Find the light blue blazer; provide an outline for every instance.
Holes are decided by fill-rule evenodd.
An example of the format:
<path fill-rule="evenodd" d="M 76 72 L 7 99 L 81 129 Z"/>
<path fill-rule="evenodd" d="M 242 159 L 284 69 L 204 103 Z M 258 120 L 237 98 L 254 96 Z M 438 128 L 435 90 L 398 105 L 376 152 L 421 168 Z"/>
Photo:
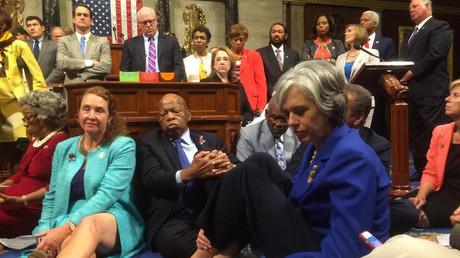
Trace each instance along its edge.
<path fill-rule="evenodd" d="M 58 144 L 54 153 L 50 189 L 43 201 L 43 208 L 39 225 L 34 229 L 33 234 L 60 226 L 70 220 L 77 226 L 85 216 L 106 212 L 116 217 L 121 246 L 121 253 L 114 257 L 131 257 L 144 247 L 143 240 L 143 220 L 132 201 L 132 193 L 130 185 L 136 164 L 135 153 L 135 144 L 132 139 L 119 136 L 112 141 L 104 144 L 98 149 L 91 151 L 87 154 L 87 162 L 84 176 L 85 200 L 78 200 L 73 205 L 69 203 L 71 181 L 76 173 L 83 165 L 85 158 L 78 150 L 78 142 L 81 136 L 76 136 Z"/>

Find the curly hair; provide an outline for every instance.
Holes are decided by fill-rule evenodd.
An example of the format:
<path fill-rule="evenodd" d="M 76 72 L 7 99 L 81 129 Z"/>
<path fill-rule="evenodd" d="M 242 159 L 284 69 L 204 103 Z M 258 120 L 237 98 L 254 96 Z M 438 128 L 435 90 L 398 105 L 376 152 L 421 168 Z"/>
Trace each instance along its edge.
<path fill-rule="evenodd" d="M 228 39 L 230 40 L 236 37 L 243 36 L 247 40 L 249 35 L 247 27 L 241 24 L 235 24 L 231 26 L 228 33 Z"/>
<path fill-rule="evenodd" d="M 66 102 L 63 97 L 59 94 L 51 91 L 33 91 L 23 94 L 18 100 L 19 105 L 23 107 L 26 106 L 30 107 L 37 114 L 37 118 L 43 121 L 51 126 L 53 130 L 59 129 L 65 126 L 66 121 L 68 117 L 67 107 Z"/>
<path fill-rule="evenodd" d="M 86 95 L 92 94 L 102 98 L 107 101 L 109 114 L 112 119 L 107 125 L 106 131 L 104 137 L 104 142 L 109 142 L 118 136 L 126 136 L 128 133 L 126 128 L 126 124 L 123 118 L 117 113 L 117 109 L 115 100 L 114 96 L 110 92 L 110 91 L 100 86 L 97 86 L 86 89 L 79 101 L 78 106 L 80 111 L 82 100 Z"/>

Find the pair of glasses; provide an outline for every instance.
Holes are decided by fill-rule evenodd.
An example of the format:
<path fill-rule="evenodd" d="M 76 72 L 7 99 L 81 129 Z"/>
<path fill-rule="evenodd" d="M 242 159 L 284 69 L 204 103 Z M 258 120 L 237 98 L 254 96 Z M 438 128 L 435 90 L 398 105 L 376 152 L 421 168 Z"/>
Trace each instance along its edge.
<path fill-rule="evenodd" d="M 152 25 L 158 20 L 154 19 L 152 20 L 148 20 L 139 22 L 142 26 L 146 26 L 147 24 Z"/>
<path fill-rule="evenodd" d="M 27 117 L 25 115 L 23 119 L 22 117 L 22 122 L 25 123 L 29 124 L 34 121 L 34 119 L 39 115 L 35 114 Z"/>

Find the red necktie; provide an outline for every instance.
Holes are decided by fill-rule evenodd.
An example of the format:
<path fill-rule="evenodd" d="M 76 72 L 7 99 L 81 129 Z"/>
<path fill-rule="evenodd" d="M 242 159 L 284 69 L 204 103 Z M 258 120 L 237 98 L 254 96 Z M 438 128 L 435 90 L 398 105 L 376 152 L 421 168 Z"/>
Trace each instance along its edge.
<path fill-rule="evenodd" d="M 369 44 L 370 38 L 368 38 L 368 40 L 366 44 L 365 43 L 365 48 L 369 48 Z"/>

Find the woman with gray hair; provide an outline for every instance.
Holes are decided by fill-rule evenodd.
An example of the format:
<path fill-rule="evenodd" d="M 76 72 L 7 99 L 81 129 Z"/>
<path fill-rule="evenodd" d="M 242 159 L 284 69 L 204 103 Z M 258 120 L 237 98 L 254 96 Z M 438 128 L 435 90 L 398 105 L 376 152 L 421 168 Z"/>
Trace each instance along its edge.
<path fill-rule="evenodd" d="M 65 101 L 59 94 L 48 91 L 32 91 L 21 96 L 18 101 L 24 117 L 22 120 L 28 136 L 36 138 L 30 144 L 20 163 L 18 172 L 0 184 L 0 237 L 4 237 L 9 238 L 21 235 L 30 234 L 34 227 L 38 225 L 42 207 L 41 201 L 48 190 L 49 186 L 51 171 L 51 163 L 54 151 L 58 143 L 68 138 L 68 135 L 62 132 L 64 126 L 67 118 L 67 111 Z"/>
<path fill-rule="evenodd" d="M 360 257 L 371 251 L 359 237 L 360 232 L 368 231 L 383 241 L 388 238 L 389 218 L 388 201 L 389 181 L 381 162 L 373 150 L 361 140 L 357 131 L 349 128 L 345 123 L 347 111 L 347 99 L 344 90 L 344 80 L 332 64 L 320 61 L 302 62 L 284 74 L 275 86 L 275 100 L 282 112 L 286 114 L 290 126 L 301 142 L 308 143 L 302 162 L 291 181 L 272 157 L 264 153 L 256 153 L 227 173 L 218 184 L 197 222 L 202 228 L 197 239 L 198 250 L 193 257 L 211 257 L 218 254 L 229 255 L 248 239 L 253 239 L 255 243 L 267 257 L 283 257 L 298 253 L 302 256 L 327 257 Z"/>

